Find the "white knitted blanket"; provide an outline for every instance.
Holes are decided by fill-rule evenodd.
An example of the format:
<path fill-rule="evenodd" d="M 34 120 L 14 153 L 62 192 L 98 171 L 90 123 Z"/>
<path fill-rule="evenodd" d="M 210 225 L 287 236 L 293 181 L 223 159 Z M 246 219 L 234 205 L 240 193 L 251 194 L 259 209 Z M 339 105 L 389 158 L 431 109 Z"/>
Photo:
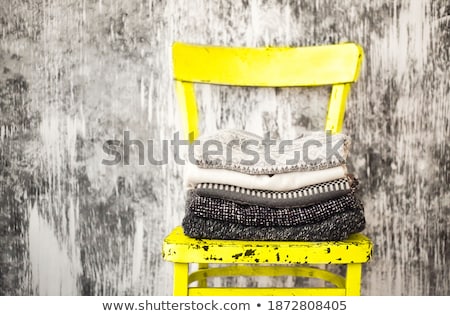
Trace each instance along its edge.
<path fill-rule="evenodd" d="M 190 163 L 186 163 L 184 173 L 184 185 L 185 189 L 194 189 L 197 184 L 204 183 L 213 183 L 231 185 L 251 189 L 278 191 L 286 191 L 293 190 L 307 186 L 346 177 L 347 172 L 346 166 L 342 165 L 326 169 L 311 171 L 295 171 L 287 173 L 281 173 L 272 175 L 262 174 L 255 175 L 242 173 L 237 171 L 224 169 L 206 169 Z"/>

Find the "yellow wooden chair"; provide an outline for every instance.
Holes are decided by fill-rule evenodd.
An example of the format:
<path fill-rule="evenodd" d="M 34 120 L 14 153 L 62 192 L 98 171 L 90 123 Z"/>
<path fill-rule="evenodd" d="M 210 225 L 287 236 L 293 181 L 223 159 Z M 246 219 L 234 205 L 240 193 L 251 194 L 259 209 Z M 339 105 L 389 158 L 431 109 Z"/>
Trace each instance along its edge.
<path fill-rule="evenodd" d="M 179 225 L 165 239 L 163 245 L 163 258 L 174 263 L 174 295 L 360 295 L 362 264 L 370 260 L 372 252 L 372 241 L 361 233 L 352 235 L 346 241 L 330 242 L 258 241 L 193 239 L 185 235 Z M 332 86 L 326 118 L 325 129 L 337 134 L 342 129 L 347 95 L 351 86 L 357 79 L 364 52 L 359 45 L 352 43 L 319 46 L 288 48 L 251 48 L 223 47 L 174 43 L 172 48 L 175 84 L 177 97 L 187 120 L 187 135 L 191 142 L 199 136 L 197 107 L 194 88 L 194 83 L 202 83 L 239 86 L 274 87 L 315 86 Z M 325 287 L 303 288 L 279 288 L 207 287 L 207 277 L 240 276 L 285 276 L 287 275 L 325 280 Z M 346 272 L 344 276 L 327 270 L 327 265 L 346 265 Z M 213 263 L 222 265 L 211 267 Z M 189 270 L 198 267 L 196 271 Z"/>

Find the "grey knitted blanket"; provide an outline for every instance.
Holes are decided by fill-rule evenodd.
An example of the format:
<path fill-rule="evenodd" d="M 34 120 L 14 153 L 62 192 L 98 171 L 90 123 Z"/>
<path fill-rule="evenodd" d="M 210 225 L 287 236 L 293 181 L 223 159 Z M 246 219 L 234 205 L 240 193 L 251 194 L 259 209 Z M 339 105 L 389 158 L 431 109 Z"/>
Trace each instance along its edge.
<path fill-rule="evenodd" d="M 322 202 L 342 196 L 352 192 L 357 188 L 358 180 L 349 174 L 348 177 L 308 186 L 296 190 L 288 191 L 270 191 L 250 189 L 244 188 L 237 186 L 213 183 L 201 183 L 196 185 L 194 190 L 195 194 L 201 197 L 215 198 L 227 200 L 245 204 L 279 208 L 286 207 L 300 207 Z"/>
<path fill-rule="evenodd" d="M 343 134 L 333 134 L 323 131 L 306 133 L 293 140 L 276 140 L 254 134 L 244 130 L 230 129 L 223 129 L 212 135 L 202 136 L 192 144 L 190 151 L 193 155 L 195 164 L 202 168 L 227 169 L 249 174 L 273 174 L 297 171 L 311 171 L 325 169 L 345 164 L 351 142 L 349 137 Z"/>
<path fill-rule="evenodd" d="M 231 223 L 236 223 L 251 226 L 296 226 L 304 224 L 316 223 L 324 220 L 334 215 L 350 210 L 364 211 L 362 205 L 353 194 L 349 194 L 323 202 L 303 207 L 299 207 L 279 208 L 248 204 L 243 204 L 233 201 L 196 195 L 195 190 L 191 190 L 186 204 L 187 212 L 199 217 L 209 219 L 219 220 Z"/>
<path fill-rule="evenodd" d="M 182 222 L 182 226 L 185 234 L 190 237 L 197 238 L 231 240 L 251 240 L 274 241 L 337 241 L 347 239 L 349 235 L 364 230 L 365 226 L 365 218 L 362 210 L 348 210 L 332 216 L 320 222 L 295 226 L 278 226 L 262 227 L 250 226 L 213 219 L 208 219 L 199 217 L 188 211 Z"/>

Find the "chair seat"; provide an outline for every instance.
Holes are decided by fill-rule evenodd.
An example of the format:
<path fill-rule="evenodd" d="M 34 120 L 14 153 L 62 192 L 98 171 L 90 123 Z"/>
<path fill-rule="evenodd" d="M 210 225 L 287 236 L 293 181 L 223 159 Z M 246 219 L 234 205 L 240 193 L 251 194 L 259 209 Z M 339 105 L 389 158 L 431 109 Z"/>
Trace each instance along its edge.
<path fill-rule="evenodd" d="M 181 263 L 255 263 L 282 264 L 331 264 L 364 263 L 370 260 L 372 253 L 372 241 L 361 233 L 351 235 L 347 240 L 339 241 L 306 242 L 296 241 L 259 241 L 225 240 L 195 239 L 185 235 L 181 226 L 177 226 L 165 239 L 163 245 L 163 258 L 167 261 Z"/>

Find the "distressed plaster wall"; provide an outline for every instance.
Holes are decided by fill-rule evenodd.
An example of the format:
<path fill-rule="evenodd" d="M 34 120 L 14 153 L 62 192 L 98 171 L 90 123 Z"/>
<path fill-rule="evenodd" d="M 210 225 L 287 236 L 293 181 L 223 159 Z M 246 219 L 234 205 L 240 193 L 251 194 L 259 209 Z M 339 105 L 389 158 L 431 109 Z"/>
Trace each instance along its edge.
<path fill-rule="evenodd" d="M 0 294 L 9 295 L 171 295 L 171 265 L 163 261 L 160 253 L 162 240 L 172 227 L 179 224 L 183 215 L 182 169 L 171 158 L 166 166 L 138 165 L 136 155 L 131 154 L 129 166 L 106 166 L 100 163 L 106 157 L 101 147 L 107 139 L 122 139 L 124 130 L 129 130 L 132 138 L 161 140 L 171 139 L 181 123 L 173 92 L 170 46 L 173 41 L 246 46 L 294 46 L 353 41 L 362 44 L 366 55 L 360 79 L 351 92 L 344 130 L 353 138 L 350 167 L 361 179 L 360 194 L 365 205 L 367 222 L 366 233 L 373 238 L 375 245 L 373 261 L 364 267 L 362 293 L 366 295 L 450 295 L 450 162 L 449 127 L 450 5 L 444 0 L 414 1 L 292 1 L 232 0 L 154 1 L 85 0 L 39 1 L 1 0 L 0 9 Z M 203 86 L 198 89 L 205 132 L 224 127 L 244 128 L 256 132 L 270 131 L 281 137 L 293 137 L 304 129 L 321 128 L 328 90 L 236 89 Z M 277 284 L 293 282 L 282 278 Z"/>

